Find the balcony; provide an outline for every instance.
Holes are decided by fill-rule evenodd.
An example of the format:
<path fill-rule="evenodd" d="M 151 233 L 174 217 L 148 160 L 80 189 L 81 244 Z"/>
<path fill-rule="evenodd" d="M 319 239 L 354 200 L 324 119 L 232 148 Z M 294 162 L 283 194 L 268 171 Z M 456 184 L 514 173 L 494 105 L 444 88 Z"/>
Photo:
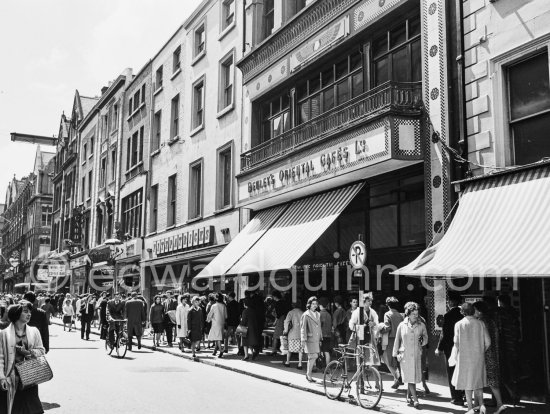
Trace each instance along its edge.
<path fill-rule="evenodd" d="M 382 116 L 391 114 L 410 115 L 419 115 L 422 95 L 421 83 L 399 83 L 390 81 L 370 90 L 355 98 L 341 105 L 289 130 L 278 136 L 257 146 L 241 155 L 241 172 L 245 172 L 263 164 L 273 161 L 311 144 L 320 142 L 337 131 L 339 133 Z"/>

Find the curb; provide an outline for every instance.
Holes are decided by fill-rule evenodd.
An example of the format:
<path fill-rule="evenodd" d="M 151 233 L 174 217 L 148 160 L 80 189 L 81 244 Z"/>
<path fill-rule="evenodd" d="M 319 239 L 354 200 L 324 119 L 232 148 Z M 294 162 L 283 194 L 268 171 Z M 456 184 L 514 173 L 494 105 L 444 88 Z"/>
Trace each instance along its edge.
<path fill-rule="evenodd" d="M 154 351 L 159 352 L 194 362 L 199 363 L 252 377 L 258 379 L 285 386 L 302 391 L 303 391 L 318 395 L 325 396 L 324 391 L 313 389 L 290 382 L 283 381 L 258 374 L 238 368 L 230 367 L 225 365 L 219 364 L 216 361 L 196 359 L 183 353 L 181 354 L 175 354 L 165 349 L 142 344 L 141 347 Z M 402 412 L 389 409 L 378 406 L 371 411 L 376 411 L 387 414 L 402 414 Z M 52 324 L 63 326 L 63 324 L 56 321 L 52 321 Z M 89 333 L 99 336 L 101 334 L 92 330 Z M 345 403 L 348 402 L 346 399 L 340 398 L 337 400 Z M 132 341 L 132 344 L 137 346 L 136 342 Z"/>

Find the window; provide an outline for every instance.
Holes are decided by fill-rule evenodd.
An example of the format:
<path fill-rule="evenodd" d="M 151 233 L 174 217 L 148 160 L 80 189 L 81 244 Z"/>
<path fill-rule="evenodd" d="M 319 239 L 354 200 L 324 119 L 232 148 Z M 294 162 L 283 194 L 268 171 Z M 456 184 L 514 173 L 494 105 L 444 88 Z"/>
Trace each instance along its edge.
<path fill-rule="evenodd" d="M 141 233 L 142 198 L 142 191 L 141 189 L 122 199 L 122 228 L 124 232 L 132 237 L 139 237 Z"/>
<path fill-rule="evenodd" d="M 278 96 L 274 99 L 261 106 L 262 127 L 261 142 L 264 142 L 276 137 L 287 131 L 291 128 L 290 115 L 290 98 L 288 92 L 284 92 L 283 94 Z"/>
<path fill-rule="evenodd" d="M 89 149 L 90 153 L 89 155 L 90 157 L 93 156 L 94 152 L 94 137 L 91 137 L 89 141 Z"/>
<path fill-rule="evenodd" d="M 102 158 L 101 162 L 99 178 L 99 188 L 101 188 L 105 187 L 106 177 L 107 158 Z"/>
<path fill-rule="evenodd" d="M 205 83 L 204 77 L 195 83 L 193 87 L 193 104 L 192 128 L 195 129 L 203 126 L 204 120 L 204 97 Z"/>
<path fill-rule="evenodd" d="M 160 89 L 162 87 L 163 81 L 163 66 L 161 66 L 157 69 L 155 79 L 155 86 L 156 90 Z"/>
<path fill-rule="evenodd" d="M 116 164 L 117 156 L 116 149 L 112 149 L 111 152 L 111 173 L 110 178 L 111 176 L 111 181 L 115 181 L 116 177 Z"/>
<path fill-rule="evenodd" d="M 87 152 L 87 144 L 83 144 L 83 162 L 87 161 L 86 160 Z"/>
<path fill-rule="evenodd" d="M 88 174 L 88 198 L 90 198 L 92 194 L 92 185 L 93 175 L 93 171 L 89 171 Z"/>
<path fill-rule="evenodd" d="M 222 3 L 222 20 L 221 25 L 222 31 L 224 30 L 235 22 L 235 0 L 223 0 Z"/>
<path fill-rule="evenodd" d="M 298 104 L 298 109 L 296 117 L 296 124 L 304 123 L 337 106 L 338 106 L 359 95 L 363 92 L 363 59 L 360 50 L 355 50 L 339 61 L 326 67 L 322 70 L 313 74 L 309 79 L 298 85 L 297 90 L 296 97 Z"/>
<path fill-rule="evenodd" d="M 424 184 L 422 175 L 413 177 L 378 185 L 373 185 L 370 189 L 370 247 L 374 249 L 425 244 L 425 219 Z"/>
<path fill-rule="evenodd" d="M 151 193 L 150 200 L 151 206 L 150 227 L 150 231 L 153 232 L 157 230 L 158 210 L 158 185 L 155 185 L 151 187 Z"/>
<path fill-rule="evenodd" d="M 176 224 L 176 208 L 177 186 L 177 175 L 173 175 L 168 178 L 168 189 L 167 212 L 167 226 L 171 226 Z"/>
<path fill-rule="evenodd" d="M 274 26 L 274 0 L 265 0 L 263 4 L 264 4 L 263 17 L 263 33 L 265 39 L 270 36 L 273 30 Z"/>
<path fill-rule="evenodd" d="M 158 112 L 154 114 L 153 127 L 153 139 L 151 149 L 152 153 L 160 148 L 161 136 L 161 111 L 159 110 Z"/>
<path fill-rule="evenodd" d="M 52 213 L 53 209 L 51 205 L 46 206 L 42 204 L 41 209 L 41 220 L 42 226 L 51 226 L 52 220 Z"/>
<path fill-rule="evenodd" d="M 542 158 L 550 156 L 550 139 L 547 132 L 550 127 L 550 95 L 548 53 L 546 52 L 529 58 L 513 65 L 508 68 L 509 116 L 513 143 L 514 163 L 518 165 L 526 164 L 538 161 Z"/>
<path fill-rule="evenodd" d="M 375 87 L 390 80 L 400 82 L 414 82 L 421 81 L 421 55 L 420 32 L 420 16 L 409 19 L 388 31 L 375 40 L 372 44 L 373 68 L 373 80 Z"/>
<path fill-rule="evenodd" d="M 142 161 L 143 153 L 144 127 L 142 126 L 139 131 L 134 132 L 134 133 L 127 141 L 127 170 L 128 170 L 140 163 Z"/>
<path fill-rule="evenodd" d="M 129 100 L 128 113 L 129 117 L 133 112 L 134 110 L 133 103 L 133 99 L 131 98 Z"/>
<path fill-rule="evenodd" d="M 189 204 L 189 219 L 199 218 L 202 214 L 202 170 L 202 159 L 201 161 L 196 162 L 190 166 L 190 181 Z"/>
<path fill-rule="evenodd" d="M 85 184 L 86 178 L 84 177 L 86 176 L 82 177 L 81 188 L 81 201 L 83 202 L 85 199 Z"/>
<path fill-rule="evenodd" d="M 196 57 L 206 52 L 206 39 L 205 26 L 204 21 L 202 24 L 198 26 L 194 33 L 194 57 Z"/>
<path fill-rule="evenodd" d="M 176 50 L 173 53 L 173 68 L 172 72 L 174 73 L 180 70 L 181 64 L 181 46 L 178 46 Z"/>
<path fill-rule="evenodd" d="M 137 111 L 141 103 L 140 97 L 141 95 L 141 91 L 139 88 L 135 93 L 133 98 L 134 102 L 134 111 Z"/>
<path fill-rule="evenodd" d="M 232 201 L 232 161 L 232 147 L 230 146 L 219 151 L 218 156 L 218 209 L 222 209 L 230 206 Z"/>
<path fill-rule="evenodd" d="M 99 205 L 96 209 L 96 216 L 97 220 L 96 231 L 96 244 L 98 245 L 102 243 L 103 237 L 103 227 L 104 217 L 102 208 Z"/>
<path fill-rule="evenodd" d="M 119 113 L 119 106 L 118 104 L 114 104 L 112 107 L 111 122 L 111 126 L 110 128 L 111 132 L 112 132 L 118 129 Z"/>
<path fill-rule="evenodd" d="M 143 104 L 145 103 L 146 95 L 145 90 L 146 92 L 146 84 L 143 84 L 141 88 L 141 103 Z"/>
<path fill-rule="evenodd" d="M 233 105 L 234 87 L 234 65 L 233 50 L 227 57 L 220 62 L 220 87 L 219 94 L 220 92 L 218 109 L 221 110 L 230 106 Z"/>
<path fill-rule="evenodd" d="M 171 104 L 171 119 L 170 138 L 172 139 L 178 136 L 179 132 L 179 94 L 172 99 Z"/>

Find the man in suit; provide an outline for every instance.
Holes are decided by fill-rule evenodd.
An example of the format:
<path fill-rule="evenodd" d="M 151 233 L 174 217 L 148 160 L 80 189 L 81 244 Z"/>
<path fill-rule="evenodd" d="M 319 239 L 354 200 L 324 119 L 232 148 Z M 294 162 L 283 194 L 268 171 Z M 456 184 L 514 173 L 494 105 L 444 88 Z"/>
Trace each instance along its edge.
<path fill-rule="evenodd" d="M 145 308 L 143 302 L 137 298 L 137 292 L 132 292 L 129 300 L 125 304 L 125 311 L 127 322 L 128 346 L 128 350 L 132 351 L 132 341 L 134 334 L 137 338 L 138 349 L 141 349 L 141 338 L 146 320 Z"/>
<path fill-rule="evenodd" d="M 164 324 L 168 346 L 168 347 L 172 347 L 173 341 L 173 330 L 175 325 L 173 321 L 168 312 L 173 311 L 172 313 L 175 321 L 175 309 L 176 311 L 178 305 L 176 299 L 172 298 L 172 292 L 167 290 L 166 294 L 166 298 L 164 304 L 165 311 L 164 318 Z"/>
<path fill-rule="evenodd" d="M 87 299 L 82 299 L 81 304 L 80 310 L 81 318 L 81 339 L 89 340 L 90 332 L 95 310 L 95 298 L 93 295 L 89 295 Z"/>
<path fill-rule="evenodd" d="M 114 297 L 115 298 L 107 303 L 107 307 L 106 314 L 108 323 L 109 321 L 108 335 L 111 345 L 113 345 L 115 341 L 115 337 L 114 332 L 121 324 L 120 320 L 124 319 L 124 309 L 125 311 L 124 303 L 122 302 L 120 293 L 117 292 Z"/>
<path fill-rule="evenodd" d="M 443 318 L 443 324 L 438 345 L 434 355 L 438 356 L 442 352 L 444 353 L 449 385 L 451 394 L 451 403 L 455 405 L 462 406 L 464 405 L 464 392 L 455 389 L 451 382 L 455 367 L 449 366 L 448 361 L 451 354 L 454 343 L 454 332 L 455 324 L 461 320 L 463 316 L 459 307 L 461 300 L 460 296 L 455 292 L 449 292 L 448 297 L 448 311 Z"/>
<path fill-rule="evenodd" d="M 27 325 L 35 327 L 40 331 L 42 342 L 45 349 L 46 353 L 49 352 L 49 322 L 45 311 L 37 307 L 36 300 L 36 295 L 33 291 L 25 292 L 23 299 L 29 301 L 33 306 L 31 313 L 31 318 Z"/>

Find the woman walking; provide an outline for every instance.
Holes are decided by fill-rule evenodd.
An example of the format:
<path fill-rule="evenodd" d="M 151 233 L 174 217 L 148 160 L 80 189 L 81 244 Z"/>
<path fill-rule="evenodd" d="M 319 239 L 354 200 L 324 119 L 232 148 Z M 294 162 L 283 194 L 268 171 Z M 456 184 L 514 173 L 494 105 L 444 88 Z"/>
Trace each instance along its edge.
<path fill-rule="evenodd" d="M 290 361 L 292 353 L 297 353 L 299 358 L 297 369 L 301 371 L 302 367 L 303 350 L 301 342 L 301 332 L 300 325 L 303 312 L 301 309 L 302 303 L 298 298 L 293 304 L 293 308 L 287 315 L 284 321 L 284 328 L 283 335 L 287 336 L 288 340 L 288 350 L 286 358 L 285 366 L 290 368 Z"/>
<path fill-rule="evenodd" d="M 499 413 L 507 407 L 503 406 L 503 402 L 500 387 L 499 347 L 498 338 L 498 332 L 497 325 L 490 312 L 487 303 L 483 301 L 478 301 L 473 304 L 475 311 L 474 316 L 484 323 L 490 338 L 491 344 L 485 352 L 485 360 L 487 379 L 487 385 L 491 388 L 496 404 L 497 409 L 496 413 Z"/>
<path fill-rule="evenodd" d="M 345 323 L 346 329 L 346 334 L 345 343 L 349 343 L 351 337 L 353 333 L 353 332 L 349 327 L 349 322 L 353 313 L 358 307 L 358 299 L 353 297 L 350 301 L 350 307 L 346 312 L 346 319 Z"/>
<path fill-rule="evenodd" d="M 419 305 L 414 302 L 409 302 L 405 304 L 405 317 L 404 321 L 400 323 L 397 329 L 393 350 L 393 355 L 400 363 L 402 381 L 408 385 L 407 397 L 408 403 L 418 409 L 420 408 L 416 390 L 416 384 L 422 382 L 422 366 L 421 361 L 422 347 L 428 343 L 428 336 L 426 327 L 421 321 L 419 317 Z"/>
<path fill-rule="evenodd" d="M 158 294 L 154 298 L 154 302 L 150 309 L 149 317 L 149 321 L 153 331 L 153 348 L 160 346 L 160 339 L 164 329 L 164 316 L 165 310 L 163 305 L 161 302 L 161 298 Z"/>
<path fill-rule="evenodd" d="M 312 376 L 313 368 L 321 348 L 322 335 L 320 315 L 317 311 L 318 307 L 318 302 L 317 297 L 313 296 L 308 299 L 306 307 L 307 309 L 302 316 L 300 325 L 301 329 L 301 342 L 304 350 L 308 355 L 306 378 L 309 382 L 315 382 Z"/>
<path fill-rule="evenodd" d="M 223 358 L 223 353 L 222 342 L 224 338 L 224 327 L 227 317 L 227 310 L 224 301 L 224 295 L 220 292 L 215 295 L 216 302 L 211 307 L 206 320 L 211 324 L 208 336 L 208 341 L 214 341 L 214 350 L 212 354 L 214 356 L 216 355 L 218 350 L 220 351 L 219 358 Z"/>
<path fill-rule="evenodd" d="M 29 358 L 36 358 L 44 355 L 45 351 L 42 342 L 40 333 L 38 329 L 27 325 L 31 318 L 32 304 L 25 299 L 15 305 L 11 305 L 8 309 L 8 317 L 11 323 L 8 327 L 0 332 L 0 406 L 6 408 L 8 413 L 15 414 L 36 414 L 43 413 L 42 404 L 39 398 L 37 385 L 22 390 L 18 389 L 19 377 L 13 368 L 15 364 Z"/>
<path fill-rule="evenodd" d="M 201 299 L 197 296 L 194 296 L 192 300 L 192 306 L 187 315 L 187 319 L 188 337 L 191 342 L 191 346 L 193 357 L 194 359 L 196 356 L 196 352 L 197 346 L 203 338 L 204 322 L 204 318 L 203 311 L 200 306 Z"/>
<path fill-rule="evenodd" d="M 71 303 L 71 299 L 66 299 L 64 303 L 65 303 L 62 310 L 63 312 L 63 321 L 64 331 L 66 330 L 66 326 L 68 325 L 68 329 L 71 333 L 73 320 L 75 316 L 75 313 Z"/>
<path fill-rule="evenodd" d="M 189 294 L 186 293 L 180 296 L 180 303 L 176 310 L 176 335 L 179 340 L 179 347 L 182 352 L 184 352 L 184 338 L 186 338 L 188 334 L 187 321 L 187 317 L 190 307 L 188 303 L 189 298 Z"/>

